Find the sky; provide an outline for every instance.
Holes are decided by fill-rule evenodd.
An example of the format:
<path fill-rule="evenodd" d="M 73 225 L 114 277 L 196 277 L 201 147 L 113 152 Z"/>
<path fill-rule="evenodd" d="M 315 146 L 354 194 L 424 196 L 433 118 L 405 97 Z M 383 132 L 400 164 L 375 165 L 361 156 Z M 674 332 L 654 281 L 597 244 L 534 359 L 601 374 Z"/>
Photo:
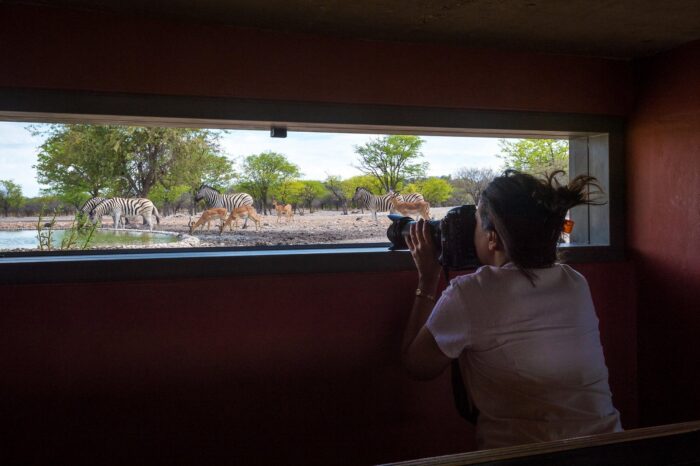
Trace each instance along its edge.
<path fill-rule="evenodd" d="M 288 160 L 298 165 L 305 179 L 323 180 L 329 175 L 336 175 L 345 178 L 362 174 L 352 165 L 357 165 L 357 155 L 353 149 L 381 135 L 360 134 L 289 132 L 287 138 L 271 138 L 268 131 L 230 130 L 221 138 L 221 145 L 225 155 L 234 161 L 234 166 L 238 168 L 243 157 L 267 151 L 274 151 L 285 155 Z M 502 165 L 502 160 L 495 156 L 499 153 L 498 138 L 421 136 L 425 142 L 422 147 L 423 160 L 429 163 L 428 176 L 437 176 L 453 174 L 462 167 L 499 169 Z M 39 195 L 40 186 L 36 179 L 35 165 L 38 148 L 43 143 L 43 136 L 34 137 L 26 128 L 31 124 L 24 122 L 0 122 L 0 180 L 11 180 L 20 185 L 25 197 L 34 197 Z"/>

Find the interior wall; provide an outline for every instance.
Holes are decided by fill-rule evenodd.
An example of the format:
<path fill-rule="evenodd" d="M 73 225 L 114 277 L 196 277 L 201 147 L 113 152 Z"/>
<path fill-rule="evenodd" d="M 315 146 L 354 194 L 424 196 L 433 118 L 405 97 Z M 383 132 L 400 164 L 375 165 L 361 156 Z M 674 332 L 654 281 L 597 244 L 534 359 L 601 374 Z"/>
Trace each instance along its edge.
<path fill-rule="evenodd" d="M 700 326 L 700 211 L 700 41 L 640 63 L 638 105 L 631 117 L 628 130 L 628 225 L 629 247 L 638 268 L 640 286 L 639 337 L 640 402 L 643 424 L 650 425 L 700 418 L 700 373 L 697 369 L 700 352 L 698 333 Z"/>
<path fill-rule="evenodd" d="M 0 87 L 38 88 L 174 95 L 217 96 L 273 100 L 495 109 L 625 115 L 632 101 L 631 70 L 628 61 L 399 43 L 346 40 L 326 37 L 130 18 L 113 15 L 50 8 L 0 5 Z"/>
<path fill-rule="evenodd" d="M 0 286 L 3 305 L 0 317 L 0 409 L 6 460 L 14 464 L 123 464 L 135 462 L 153 464 L 373 464 L 473 450 L 473 431 L 455 412 L 448 373 L 431 382 L 412 381 L 400 364 L 400 341 L 417 280 L 412 272 L 268 276 L 168 281 Z M 601 323 L 601 332 L 615 403 L 627 428 L 636 418 L 635 364 L 635 288 L 631 263 L 575 266 L 588 278 Z"/>
<path fill-rule="evenodd" d="M 145 462 L 191 463 L 217 459 L 240 464 L 364 464 L 459 452 L 473 448 L 471 432 L 454 412 L 447 378 L 426 383 L 409 381 L 398 364 L 398 345 L 415 284 L 414 272 L 383 274 L 299 275 L 220 279 L 0 287 L 3 305 L 0 315 L 0 400 L 6 439 L 16 453 L 53 463 L 63 459 L 100 460 L 122 464 L 136 455 Z M 250 98 L 254 99 L 426 106 L 625 115 L 631 106 L 631 66 L 624 61 L 405 44 L 356 41 L 167 22 L 44 8 L 0 5 L 0 87 Z M 601 321 L 601 332 L 616 406 L 622 411 L 625 427 L 636 426 L 636 287 L 633 266 L 622 263 L 576 265 L 588 277 Z"/>

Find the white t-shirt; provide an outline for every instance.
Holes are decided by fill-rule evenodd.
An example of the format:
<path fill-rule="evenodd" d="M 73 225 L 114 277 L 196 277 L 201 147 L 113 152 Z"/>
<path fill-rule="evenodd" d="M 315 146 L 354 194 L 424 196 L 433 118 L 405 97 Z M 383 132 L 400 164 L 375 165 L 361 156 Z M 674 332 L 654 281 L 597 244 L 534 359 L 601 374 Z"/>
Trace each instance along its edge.
<path fill-rule="evenodd" d="M 614 408 L 598 328 L 598 322 L 588 285 L 584 277 L 566 265 L 559 264 L 543 269 L 535 269 L 535 286 L 511 263 L 501 267 L 483 266 L 474 273 L 453 279 L 436 304 L 426 324 L 441 350 L 450 358 L 460 358 L 460 364 L 471 398 L 480 411 L 477 423 L 477 444 L 479 448 L 491 448 L 611 432 L 621 431 L 618 411 Z"/>

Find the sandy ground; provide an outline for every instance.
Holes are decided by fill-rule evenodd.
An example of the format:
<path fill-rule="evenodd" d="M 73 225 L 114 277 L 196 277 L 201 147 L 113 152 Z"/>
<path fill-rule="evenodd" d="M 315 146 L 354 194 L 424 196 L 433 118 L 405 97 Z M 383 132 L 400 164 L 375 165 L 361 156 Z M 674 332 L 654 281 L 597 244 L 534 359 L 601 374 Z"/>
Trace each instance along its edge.
<path fill-rule="evenodd" d="M 291 221 L 284 219 L 278 220 L 276 216 L 261 216 L 261 227 L 257 232 L 253 222 L 249 220 L 247 229 L 238 228 L 232 231 L 226 230 L 219 236 L 218 221 L 212 222 L 211 231 L 198 229 L 193 235 L 197 239 L 188 238 L 190 215 L 178 214 L 162 218 L 159 225 L 154 225 L 154 231 L 161 231 L 179 234 L 182 242 L 157 247 L 170 247 L 255 246 L 300 245 L 323 244 L 368 243 L 387 242 L 386 231 L 390 223 L 385 213 L 378 214 L 378 223 L 374 221 L 370 213 L 353 212 L 347 215 L 334 211 L 317 211 L 311 214 L 307 211 L 302 215 L 295 215 Z M 23 229 L 36 230 L 37 218 L 28 218 L 0 217 L 0 230 L 14 230 Z M 67 228 L 71 225 L 72 217 L 61 217 L 56 219 L 56 228 Z M 128 229 L 144 229 L 140 217 L 131 219 Z M 450 207 L 430 209 L 434 218 L 441 218 Z M 112 223 L 111 217 L 104 216 L 103 226 L 111 227 Z"/>

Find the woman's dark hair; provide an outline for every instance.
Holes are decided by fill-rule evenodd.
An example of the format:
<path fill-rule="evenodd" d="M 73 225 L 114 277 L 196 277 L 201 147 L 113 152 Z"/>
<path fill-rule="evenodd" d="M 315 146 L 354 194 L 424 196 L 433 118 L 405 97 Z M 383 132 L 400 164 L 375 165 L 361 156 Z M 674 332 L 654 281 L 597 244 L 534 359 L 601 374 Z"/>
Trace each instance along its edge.
<path fill-rule="evenodd" d="M 562 185 L 557 178 L 566 174 L 562 171 L 556 171 L 541 178 L 513 170 L 506 170 L 503 175 L 495 178 L 481 194 L 479 211 L 484 231 L 495 230 L 501 239 L 511 261 L 532 281 L 535 276 L 528 270 L 552 266 L 557 261 L 557 248 L 566 214 L 573 207 L 583 204 L 600 204 L 591 195 L 597 196 L 603 192 L 595 177 L 583 175 L 577 176 L 566 185 Z"/>

